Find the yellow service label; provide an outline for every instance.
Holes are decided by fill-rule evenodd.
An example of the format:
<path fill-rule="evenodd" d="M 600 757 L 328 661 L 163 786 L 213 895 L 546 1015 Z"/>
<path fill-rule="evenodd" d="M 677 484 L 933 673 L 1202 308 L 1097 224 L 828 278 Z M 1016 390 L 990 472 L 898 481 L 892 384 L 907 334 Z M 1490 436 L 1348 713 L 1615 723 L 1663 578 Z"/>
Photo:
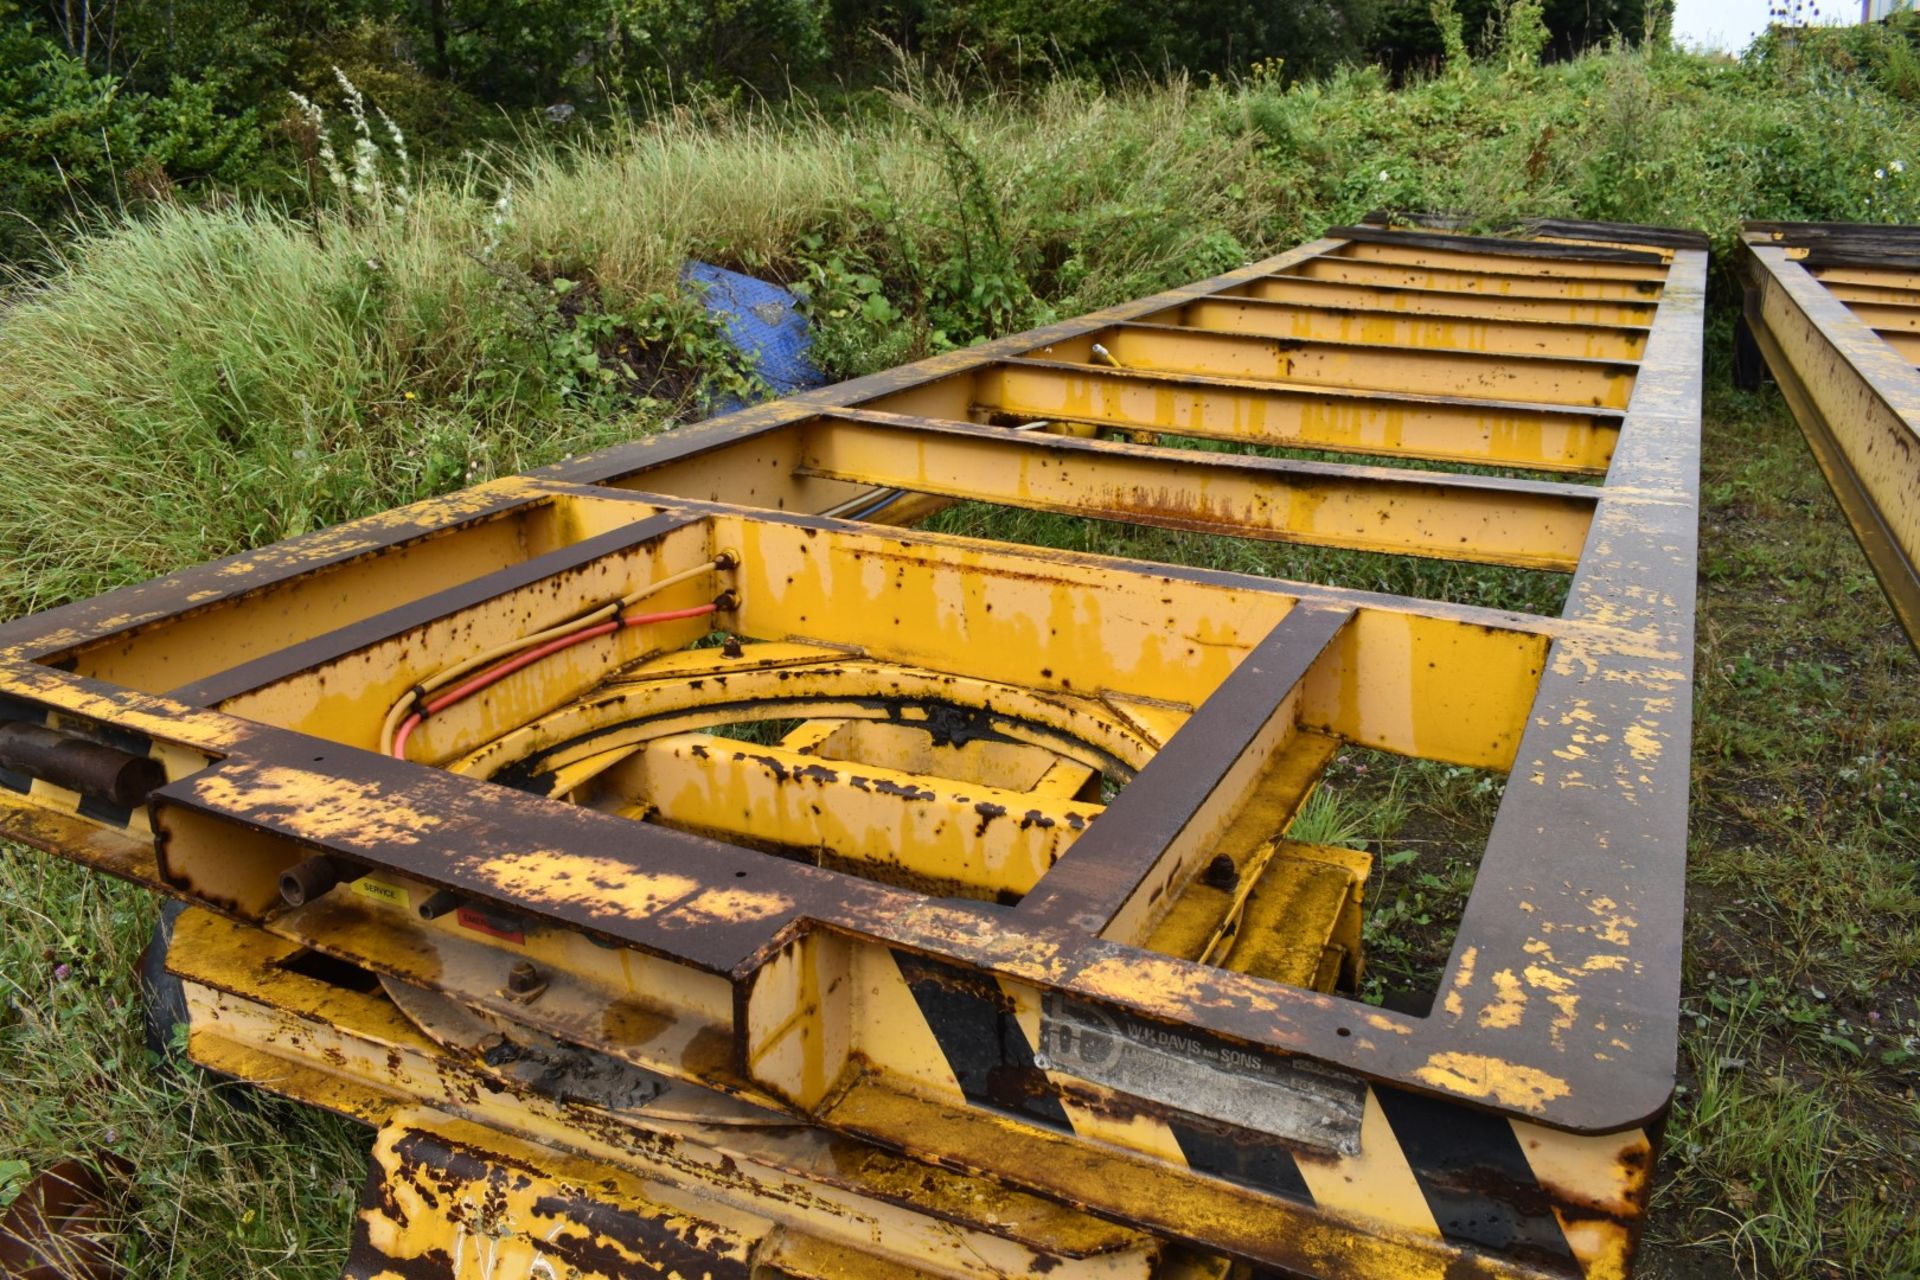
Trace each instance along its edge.
<path fill-rule="evenodd" d="M 363 896 L 376 901 L 404 908 L 410 905 L 408 893 L 403 887 L 369 877 L 363 877 L 353 882 L 354 891 Z"/>

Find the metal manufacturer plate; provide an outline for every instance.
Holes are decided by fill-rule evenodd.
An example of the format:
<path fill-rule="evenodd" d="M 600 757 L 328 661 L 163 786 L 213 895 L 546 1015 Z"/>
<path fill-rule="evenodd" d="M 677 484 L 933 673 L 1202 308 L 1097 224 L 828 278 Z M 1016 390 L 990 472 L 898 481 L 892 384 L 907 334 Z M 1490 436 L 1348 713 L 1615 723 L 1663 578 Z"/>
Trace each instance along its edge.
<path fill-rule="evenodd" d="M 1359 1154 L 1366 1093 L 1364 1081 L 1303 1059 L 1267 1053 L 1140 1020 L 1122 1018 L 1100 1009 L 1053 997 L 1044 1006 L 1041 1041 L 1043 1050 L 1035 1065 L 1198 1117 L 1316 1150 L 1350 1156 Z"/>

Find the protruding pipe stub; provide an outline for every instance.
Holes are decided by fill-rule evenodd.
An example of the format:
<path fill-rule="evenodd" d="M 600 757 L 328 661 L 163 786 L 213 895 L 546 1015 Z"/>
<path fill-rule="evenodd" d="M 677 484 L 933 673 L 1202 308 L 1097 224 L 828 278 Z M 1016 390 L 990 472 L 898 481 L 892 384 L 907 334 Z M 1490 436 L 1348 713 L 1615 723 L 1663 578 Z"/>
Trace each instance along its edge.
<path fill-rule="evenodd" d="M 168 781 L 160 761 L 114 748 L 65 732 L 20 721 L 0 722 L 0 767 L 127 810 L 143 807 L 151 793 Z"/>
<path fill-rule="evenodd" d="M 455 911 L 466 904 L 467 900 L 464 896 L 451 890 L 441 889 L 433 893 L 420 904 L 417 910 L 421 919 L 431 921 Z"/>
<path fill-rule="evenodd" d="M 291 907 L 300 907 L 322 896 L 343 881 L 358 878 L 356 873 L 344 870 L 339 862 L 326 855 L 315 855 L 295 864 L 282 873 L 279 879 L 279 888 L 282 899 Z"/>

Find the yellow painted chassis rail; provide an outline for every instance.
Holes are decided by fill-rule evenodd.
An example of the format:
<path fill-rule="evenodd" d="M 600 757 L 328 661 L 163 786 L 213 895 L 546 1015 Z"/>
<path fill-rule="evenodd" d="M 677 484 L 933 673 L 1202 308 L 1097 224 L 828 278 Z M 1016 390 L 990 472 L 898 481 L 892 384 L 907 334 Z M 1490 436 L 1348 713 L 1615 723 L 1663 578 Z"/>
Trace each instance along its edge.
<path fill-rule="evenodd" d="M 1920 367 L 1920 228 L 1829 224 L 1748 223 L 1743 240 L 1744 309 L 1742 341 L 1753 341 L 1787 400 L 1903 627 L 1920 648 Z"/>
<path fill-rule="evenodd" d="M 261 985 L 250 951 L 268 936 L 699 1089 L 1127 1226 L 1155 1275 L 1225 1257 L 1308 1276 L 1613 1276 L 1629 1268 L 1674 1071 L 1686 826 L 1704 250 L 1697 237 L 1643 228 L 1545 223 L 1520 240 L 1355 227 L 1213 280 L 283 543 L 0 627 L 0 745 L 0 831 L 188 899 L 236 922 L 198 1000 L 257 1030 L 231 1043 L 196 1021 L 196 1052 L 232 1071 L 369 1118 L 402 1106 L 381 1150 L 409 1132 L 450 1151 L 458 1116 L 635 1172 L 583 1113 L 527 1124 L 295 1046 L 271 1028 L 335 1008 L 341 1060 L 380 1037 L 322 992 Z M 1290 844 L 1285 829 L 1341 742 L 1510 774 L 1432 1014 L 1395 1014 L 1334 993 L 1358 973 L 1360 859 Z M 1552 618 L 894 528 L 956 497 L 1117 522 L 1569 573 L 1566 609 Z M 721 611 L 628 629 L 567 649 L 424 721 L 401 761 L 378 752 L 381 717 L 434 671 L 675 576 L 645 607 Z M 133 801 L 95 769 L 102 749 L 164 772 Z M 295 907 L 281 882 L 319 856 L 342 875 Z M 705 731 L 746 722 L 778 724 L 765 748 Z M 1372 455 L 1393 467 L 1296 459 L 1297 450 Z M 94 763 L 33 753 L 49 732 Z M 752 643 L 696 648 L 715 625 Z"/>

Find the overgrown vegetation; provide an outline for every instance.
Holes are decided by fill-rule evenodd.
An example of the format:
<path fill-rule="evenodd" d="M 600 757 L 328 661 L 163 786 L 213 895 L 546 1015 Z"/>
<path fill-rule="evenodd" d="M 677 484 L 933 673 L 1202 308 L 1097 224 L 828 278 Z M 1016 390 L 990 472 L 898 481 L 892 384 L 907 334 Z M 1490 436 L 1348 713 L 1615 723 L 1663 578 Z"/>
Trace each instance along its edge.
<path fill-rule="evenodd" d="M 1373 59 L 1402 73 L 1429 64 L 1433 43 L 1425 0 L 1365 0 L 1337 5 L 1298 0 L 1078 0 L 1069 6 L 1014 0 L 299 0 L 0 0 L 0 213 L 0 259 L 32 256 L 46 237 L 176 193 L 262 195 L 299 205 L 298 165 L 305 127 L 287 92 L 343 106 L 335 69 L 375 97 L 404 129 L 450 154 L 510 138 L 571 138 L 590 124 L 644 117 L 707 97 L 779 101 L 798 91 L 859 106 L 863 91 L 889 78 L 900 56 L 951 68 L 977 86 L 1036 84 L 1061 72 L 1102 77 L 1229 74 L 1264 59 L 1290 77 L 1322 75 L 1345 63 Z M 1542 12 L 1556 51 L 1566 54 L 1613 37 L 1641 35 L 1641 0 L 1553 0 Z M 1465 0 L 1470 34 L 1491 39 L 1507 0 Z"/>
<path fill-rule="evenodd" d="M 1920 221 L 1920 25 L 1768 38 L 1742 61 L 1623 46 L 1541 66 L 1562 40 L 1558 3 L 1510 0 L 1488 33 L 1485 9 L 1442 2 L 1423 73 L 1399 88 L 1379 69 L 1304 78 L 1268 62 L 1221 82 L 1052 79 L 991 91 L 906 72 L 885 93 L 768 105 L 680 87 L 650 118 L 524 133 L 511 147 L 460 158 L 407 94 L 486 55 L 448 26 L 444 66 L 411 81 L 308 31 L 316 75 L 290 79 L 318 113 L 286 99 L 242 128 L 216 84 L 205 112 L 168 123 L 187 98 L 58 48 L 66 96 L 23 114 L 13 87 L 0 105 L 0 177 L 34 171 L 18 138 L 93 176 L 39 189 L 53 219 L 128 177 L 127 156 L 175 137 L 121 221 L 68 238 L 57 227 L 14 225 L 49 257 L 14 276 L 0 312 L 0 617 L 17 614 L 702 415 L 712 397 L 755 390 L 678 276 L 693 256 L 789 281 L 807 302 L 829 370 L 850 375 L 1211 274 L 1382 206 L 1468 212 L 1488 223 L 1546 214 L 1700 226 L 1723 252 L 1746 217 Z M 1920 1273 L 1909 1213 L 1920 1187 L 1920 1004 L 1915 851 L 1920 845 L 1920 673 L 1779 401 L 1715 388 L 1708 419 L 1684 1092 L 1670 1127 L 1648 1275 L 1890 1278 Z M 357 1130 L 271 1103 L 240 1111 L 202 1084 L 149 1077 L 129 973 L 151 918 L 147 896 L 35 856 L 0 853 L 0 1197 L 14 1165 L 106 1146 L 141 1167 L 128 1256 L 140 1276 L 335 1275 L 365 1147 Z M 1373 850 L 1370 999 L 1403 998 L 1443 960 L 1500 779 L 1354 751 L 1341 758 L 1302 832 Z M 1558 609 L 1560 579 L 1111 526 L 962 505 L 937 517 L 936 528 L 1538 610 Z M 394 16 L 368 10 L 364 49 L 392 49 Z M 1731 291 L 1717 280 L 1715 352 L 1725 348 Z M 845 0 L 883 31 L 897 9 Z M 1444 69 L 1442 27 L 1459 35 Z"/>
<path fill-rule="evenodd" d="M 299 219 L 249 202 L 208 209 L 170 202 L 68 247 L 51 277 L 19 283 L 0 333 L 0 428 L 11 472 L 38 478 L 0 493 L 0 608 L 16 613 L 697 415 L 709 392 L 741 389 L 741 377 L 676 275 L 690 255 L 793 281 L 807 294 L 830 371 L 850 375 L 1204 276 L 1382 206 L 1472 211 L 1489 220 L 1558 214 L 1700 226 L 1726 249 L 1741 217 L 1920 220 L 1920 111 L 1884 87 L 1849 38 L 1760 48 L 1747 63 L 1627 49 L 1540 68 L 1515 53 L 1397 91 L 1371 69 L 1290 85 L 1265 74 L 1202 89 L 1184 81 L 1110 88 L 1063 79 L 1030 92 L 964 96 L 949 82 L 917 78 L 853 115 L 708 102 L 564 146 L 543 144 L 450 171 L 408 167 L 376 112 L 364 130 L 337 111 L 313 129 L 315 211 Z M 98 502 L 99 476 L 139 472 L 144 484 L 111 505 Z"/>

